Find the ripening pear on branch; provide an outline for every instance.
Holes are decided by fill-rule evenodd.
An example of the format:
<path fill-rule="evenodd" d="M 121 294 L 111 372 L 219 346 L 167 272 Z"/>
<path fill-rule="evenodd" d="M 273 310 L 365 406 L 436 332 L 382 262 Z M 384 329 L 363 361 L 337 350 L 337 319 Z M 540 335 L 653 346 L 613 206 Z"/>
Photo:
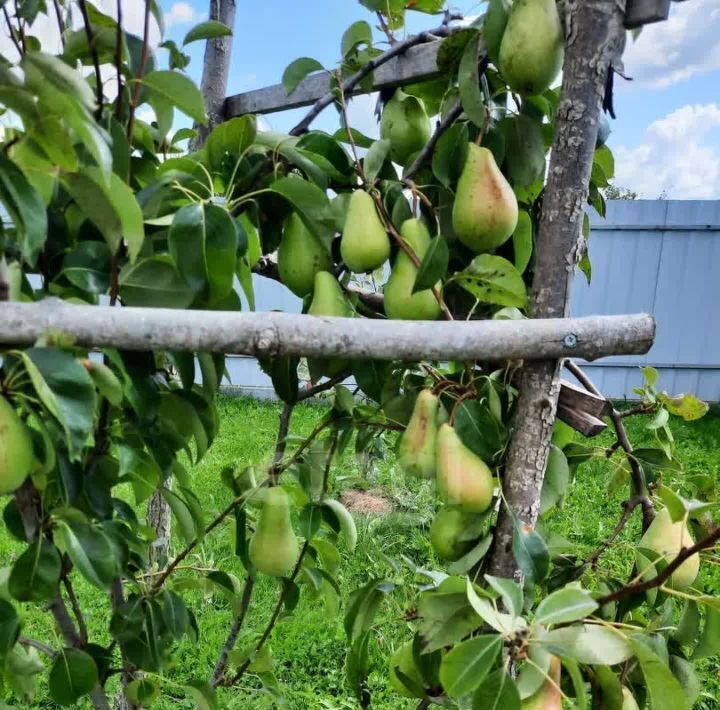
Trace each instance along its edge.
<path fill-rule="evenodd" d="M 354 313 L 343 292 L 342 288 L 333 274 L 325 271 L 321 271 L 316 274 L 312 301 L 307 313 L 316 316 L 352 317 Z M 338 358 L 329 360 L 307 359 L 313 381 L 320 379 L 323 375 L 331 377 L 348 368 L 350 364 L 348 360 Z"/>
<path fill-rule="evenodd" d="M 435 475 L 436 465 L 436 447 L 437 429 L 438 397 L 429 390 L 423 390 L 418 394 L 411 417 L 399 443 L 398 456 L 401 467 L 409 474 L 422 478 L 431 478 Z"/>
<path fill-rule="evenodd" d="M 563 31 L 555 0 L 514 0 L 507 25 L 504 32 L 499 53 L 499 69 L 504 79 L 513 90 L 524 96 L 540 95 L 552 84 L 562 67 L 564 52 L 564 40 Z"/>
<path fill-rule="evenodd" d="M 13 407 L 4 397 L 0 396 L 0 495 L 16 491 L 32 471 L 35 463 L 32 438 L 29 430 L 20 418 Z"/>
<path fill-rule="evenodd" d="M 457 186 L 452 216 L 453 227 L 460 241 L 476 253 L 491 251 L 505 242 L 514 233 L 518 219 L 518 204 L 512 188 L 498 167 L 491 150 L 470 143 L 466 161 Z"/>
<path fill-rule="evenodd" d="M 424 682 L 421 674 L 415 663 L 413 652 L 413 642 L 409 641 L 400 646 L 393 654 L 390 660 L 389 665 L 390 669 L 389 674 L 391 686 L 400 694 L 406 697 L 423 697 L 420 695 L 416 696 L 414 692 L 406 686 L 397 674 L 396 669 L 399 669 L 401 673 L 416 683 L 420 688 L 424 688 Z"/>
<path fill-rule="evenodd" d="M 562 697 L 560 689 L 561 669 L 561 663 L 558 657 L 552 656 L 547 678 L 538 690 L 531 696 L 523 700 L 521 704 L 521 710 L 562 710 Z"/>
<path fill-rule="evenodd" d="M 282 577 L 290 574 L 299 556 L 299 547 L 297 538 L 291 524 L 290 500 L 287 494 L 280 486 L 268 488 L 264 493 L 261 507 L 255 530 L 250 541 L 248 551 L 250 560 L 257 571 L 271 576 Z"/>
<path fill-rule="evenodd" d="M 381 138 L 390 141 L 390 153 L 392 161 L 405 167 L 409 162 L 428 142 L 431 136 L 431 123 L 422 101 L 418 98 L 398 89 L 383 109 L 380 127 Z"/>
<path fill-rule="evenodd" d="M 494 487 L 492 474 L 488 466 L 473 452 L 464 445 L 451 425 L 443 424 L 439 429 L 437 439 L 437 483 L 440 496 L 448 503 L 456 506 L 464 512 L 482 513 L 491 505 Z"/>
<path fill-rule="evenodd" d="M 363 190 L 359 189 L 354 191 L 350 199 L 340 246 L 342 260 L 349 269 L 356 273 L 363 273 L 372 271 L 383 265 L 389 259 L 391 246 L 389 237 L 381 221 L 372 197 Z"/>
<path fill-rule="evenodd" d="M 388 281 L 384 289 L 384 306 L 387 317 L 394 319 L 415 320 L 436 320 L 441 314 L 440 306 L 431 289 L 422 290 L 413 294 L 413 289 L 418 269 L 406 252 L 399 250 Z M 421 262 L 430 245 L 431 238 L 424 224 L 418 219 L 409 219 L 404 222 L 401 229 L 401 234 L 405 241 Z M 442 283 L 438 282 L 436 288 L 440 288 Z"/>
<path fill-rule="evenodd" d="M 320 241 L 305 225 L 296 213 L 292 213 L 285 222 L 283 236 L 278 251 L 278 269 L 281 280 L 293 293 L 301 298 L 305 297 L 313 291 L 315 275 L 320 271 L 332 271 L 332 261 L 328 250 Z"/>
<path fill-rule="evenodd" d="M 451 506 L 447 506 L 437 511 L 430 528 L 430 538 L 433 548 L 438 556 L 445 560 L 454 561 L 459 559 L 472 549 L 475 543 L 473 540 L 460 540 L 462 535 L 473 520 L 473 515 Z"/>
<path fill-rule="evenodd" d="M 639 547 L 654 551 L 669 563 L 673 561 L 682 547 L 691 547 L 694 543 L 687 525 L 684 520 L 673 522 L 668 509 L 666 508 L 657 513 L 653 521 L 641 539 Z M 699 554 L 694 554 L 681 564 L 672 574 L 666 584 L 673 589 L 680 591 L 685 590 L 693 584 L 699 572 L 700 562 Z"/>

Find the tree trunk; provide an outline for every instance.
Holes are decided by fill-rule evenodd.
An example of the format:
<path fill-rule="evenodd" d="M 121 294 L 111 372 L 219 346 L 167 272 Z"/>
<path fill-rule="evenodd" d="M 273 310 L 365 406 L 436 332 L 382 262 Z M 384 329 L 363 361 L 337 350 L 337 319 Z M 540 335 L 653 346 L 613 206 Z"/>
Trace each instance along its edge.
<path fill-rule="evenodd" d="M 229 35 L 208 40 L 206 45 L 201 86 L 201 90 L 205 100 L 208 113 L 208 123 L 205 127 L 196 124 L 194 128 L 198 131 L 198 137 L 191 143 L 191 150 L 196 150 L 202 148 L 208 135 L 214 126 L 222 122 L 225 118 L 224 110 L 232 51 L 233 36 Z M 210 11 L 209 16 L 211 20 L 218 20 L 234 30 L 236 9 L 236 0 L 210 0 Z"/>
<path fill-rule="evenodd" d="M 159 490 L 155 490 L 149 501 L 147 516 L 148 525 L 156 532 L 156 538 L 149 550 L 149 561 L 151 566 L 157 565 L 159 568 L 164 567 L 167 561 L 171 534 L 171 509 Z M 171 480 L 169 478 L 165 483 L 165 487 L 171 487 Z"/>
<path fill-rule="evenodd" d="M 566 21 L 566 47 L 561 99 L 558 106 L 555 131 L 538 235 L 532 297 L 532 317 L 537 318 L 562 318 L 568 315 L 570 286 L 578 259 L 584 213 L 601 109 L 611 65 L 621 54 L 624 44 L 624 0 L 569 0 L 565 3 Z M 559 389 L 559 360 L 542 360 L 527 363 L 521 374 L 519 398 L 502 486 L 507 506 L 501 508 L 489 565 L 489 574 L 509 578 L 520 576 L 512 551 L 513 519 L 507 507 L 526 525 L 534 527 L 538 517 L 540 496 L 556 412 Z"/>

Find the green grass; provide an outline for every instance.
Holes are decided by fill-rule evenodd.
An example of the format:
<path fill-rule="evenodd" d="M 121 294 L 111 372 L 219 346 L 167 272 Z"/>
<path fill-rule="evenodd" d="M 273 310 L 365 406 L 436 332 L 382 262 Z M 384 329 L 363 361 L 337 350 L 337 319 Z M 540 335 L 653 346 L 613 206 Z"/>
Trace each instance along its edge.
<path fill-rule="evenodd" d="M 396 470 L 392 453 L 374 458 L 369 474 L 364 473 L 351 448 L 334 468 L 333 490 L 361 485 L 381 490 L 396 503 L 396 511 L 382 518 L 358 517 L 359 541 L 354 555 L 345 554 L 338 574 L 343 598 L 375 576 L 398 578 L 386 560 L 404 554 L 420 567 L 435 565 L 426 532 L 436 503 L 429 484 L 410 485 Z M 357 706 L 344 684 L 345 635 L 342 624 L 342 609 L 334 610 L 320 599 L 304 595 L 295 613 L 278 624 L 270 642 L 276 673 L 289 708 L 353 708 Z M 219 481 L 219 472 L 225 465 L 268 465 L 277 429 L 279 405 L 246 399 L 225 398 L 220 400 L 221 433 L 209 452 L 193 472 L 193 488 L 203 502 L 208 521 L 231 500 L 230 493 Z M 548 521 L 549 529 L 580 545 L 583 552 L 590 552 L 609 534 L 618 518 L 627 487 L 609 495 L 607 485 L 615 467 L 600 458 L 581 467 L 564 504 Z M 184 698 L 181 685 L 195 678 L 208 678 L 233 618 L 227 603 L 215 597 L 203 597 L 195 592 L 189 596 L 202 634 L 199 644 L 180 643 L 176 656 L 176 667 L 167 673 L 164 682 L 165 699 L 152 706 L 159 708 L 190 708 L 193 704 Z M 374 708 L 385 710 L 415 706 L 386 688 L 386 659 L 395 647 L 412 636 L 411 626 L 402 617 L 412 598 L 411 574 L 407 569 L 399 576 L 406 584 L 382 607 L 372 649 L 370 684 Z M 690 475 L 709 474 L 714 481 L 720 472 L 720 414 L 716 411 L 692 425 L 672 422 L 683 472 L 672 477 L 681 490 Z M 224 524 L 204 542 L 188 563 L 198 568 L 217 567 L 243 578 L 243 568 L 232 552 L 230 528 Z M 278 587 L 274 581 L 266 578 L 258 580 L 247 622 L 237 646 L 248 644 L 263 630 L 277 599 Z M 79 580 L 77 586 L 93 639 L 106 642 L 106 601 L 102 593 Z M 272 708 L 273 702 L 249 674 L 241 687 L 220 691 L 222 708 Z M 601 564 L 621 578 L 630 572 L 639 526 L 635 518 L 620 537 L 620 542 L 602 558 Z M 720 694 L 719 667 L 715 661 L 706 661 L 700 667 L 705 693 L 696 707 L 706 710 L 719 707 L 714 698 Z M 39 607 L 26 610 L 23 634 L 54 643 L 51 619 Z M 299 405 L 292 420 L 292 435 L 306 435 L 324 413 L 321 407 Z M 10 564 L 21 547 L 0 534 L 0 564 Z M 643 428 L 643 421 L 628 423 L 633 442 L 650 443 L 653 436 Z M 702 580 L 708 590 L 720 590 L 720 578 L 711 565 L 704 565 Z M 34 707 L 53 707 L 42 685 Z M 602 449 L 613 441 L 607 433 L 593 441 Z M 174 539 L 173 547 L 176 552 L 183 546 Z M 199 574 L 190 570 L 177 575 Z"/>

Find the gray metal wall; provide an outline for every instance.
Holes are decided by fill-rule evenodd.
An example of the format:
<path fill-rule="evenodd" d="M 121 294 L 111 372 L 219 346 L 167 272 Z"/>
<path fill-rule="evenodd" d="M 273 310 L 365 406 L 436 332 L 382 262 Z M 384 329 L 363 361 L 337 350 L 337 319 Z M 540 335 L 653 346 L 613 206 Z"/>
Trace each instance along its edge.
<path fill-rule="evenodd" d="M 609 203 L 606 221 L 593 215 L 590 243 L 593 277 L 589 287 L 581 273 L 576 276 L 572 298 L 572 315 L 617 314 L 646 311 L 655 314 L 658 323 L 657 340 L 647 357 L 627 356 L 608 358 L 586 365 L 588 372 L 603 393 L 616 398 L 632 397 L 632 388 L 641 385 L 640 365 L 652 365 L 661 371 L 660 387 L 671 393 L 692 392 L 704 399 L 718 401 L 720 395 L 720 201 L 615 201 Z M 253 358 L 233 357 L 227 360 L 232 383 L 240 391 L 262 396 L 272 396 L 272 386 Z M 300 311 L 300 301 L 280 284 L 256 277 L 255 286 L 258 311 L 273 310 Z"/>

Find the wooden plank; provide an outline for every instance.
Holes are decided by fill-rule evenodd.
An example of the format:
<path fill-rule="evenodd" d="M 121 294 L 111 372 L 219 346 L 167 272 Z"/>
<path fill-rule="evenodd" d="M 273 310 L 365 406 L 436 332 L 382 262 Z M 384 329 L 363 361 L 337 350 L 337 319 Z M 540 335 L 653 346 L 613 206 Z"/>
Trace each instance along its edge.
<path fill-rule="evenodd" d="M 278 312 L 230 312 L 174 309 L 73 305 L 49 298 L 37 303 L 5 302 L 0 309 L 0 343 L 13 346 L 30 345 L 50 330 L 66 332 L 81 347 L 115 347 L 132 350 L 157 350 L 236 353 L 257 356 L 294 355 L 326 358 L 424 360 L 513 360 L 537 358 L 564 358 L 570 355 L 591 359 L 612 354 L 647 353 L 654 339 L 655 321 L 649 314 L 558 319 L 533 319 L 518 321 L 406 321 L 324 317 Z"/>
<path fill-rule="evenodd" d="M 587 437 L 593 437 L 601 433 L 607 429 L 606 423 L 599 419 L 584 411 L 565 406 L 560 401 L 557 411 L 557 417 L 575 430 Z"/>
<path fill-rule="evenodd" d="M 306 78 L 289 97 L 286 93 L 284 87 L 280 84 L 227 97 L 225 108 L 226 118 L 250 114 L 266 114 L 288 109 L 312 105 L 326 94 L 331 87 L 330 72 L 319 72 Z M 437 54 L 442 41 L 435 41 L 409 48 L 404 54 L 389 61 L 376 69 L 373 76 L 373 90 L 395 87 L 434 78 L 440 74 L 437 65 Z M 352 95 L 367 93 L 365 89 L 358 87 Z"/>
<path fill-rule="evenodd" d="M 599 418 L 610 414 L 611 410 L 611 403 L 603 397 L 599 397 L 576 385 L 566 380 L 561 380 L 561 387 L 559 397 L 559 403 L 571 409 L 583 411 L 594 417 Z"/>
<path fill-rule="evenodd" d="M 628 29 L 635 29 L 644 25 L 668 20 L 671 0 L 628 0 L 626 10 L 624 26 Z"/>

